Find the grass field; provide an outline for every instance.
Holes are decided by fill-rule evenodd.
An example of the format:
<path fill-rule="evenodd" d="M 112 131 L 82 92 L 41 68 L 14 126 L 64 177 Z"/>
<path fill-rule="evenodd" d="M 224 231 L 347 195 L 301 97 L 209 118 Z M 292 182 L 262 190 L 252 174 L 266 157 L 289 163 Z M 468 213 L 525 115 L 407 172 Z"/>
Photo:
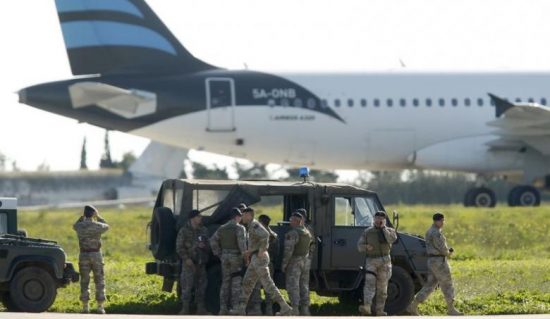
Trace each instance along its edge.
<path fill-rule="evenodd" d="M 450 243 L 456 249 L 456 257 L 451 261 L 460 309 L 472 314 L 550 313 L 550 241 L 548 237 L 550 223 L 547 219 L 550 214 L 550 206 L 535 208 L 466 209 L 459 206 L 434 207 L 428 206 L 387 207 L 388 211 L 395 209 L 400 212 L 400 231 L 411 233 L 423 234 L 431 222 L 430 217 L 436 209 L 441 209 L 446 215 L 447 225 L 445 232 Z M 109 222 L 111 229 L 104 238 L 108 300 L 107 311 L 113 313 L 142 313 L 171 314 L 179 311 L 176 295 L 161 292 L 161 277 L 144 275 L 144 263 L 153 259 L 146 247 L 148 241 L 146 227 L 151 215 L 151 208 L 129 208 L 122 210 L 105 210 L 102 214 Z M 29 236 L 57 240 L 64 248 L 70 261 L 77 263 L 78 247 L 76 236 L 71 227 L 81 212 L 60 211 L 56 212 L 19 212 L 19 228 L 27 229 Z M 313 294 L 313 314 L 335 315 L 356 314 L 356 308 L 339 304 L 337 298 L 320 297 Z M 58 298 L 50 311 L 65 312 L 77 312 L 80 308 L 78 297 L 79 286 L 74 284 L 67 288 L 59 290 Z M 437 291 L 429 301 L 419 308 L 424 314 L 442 314 L 445 310 L 442 295 Z"/>

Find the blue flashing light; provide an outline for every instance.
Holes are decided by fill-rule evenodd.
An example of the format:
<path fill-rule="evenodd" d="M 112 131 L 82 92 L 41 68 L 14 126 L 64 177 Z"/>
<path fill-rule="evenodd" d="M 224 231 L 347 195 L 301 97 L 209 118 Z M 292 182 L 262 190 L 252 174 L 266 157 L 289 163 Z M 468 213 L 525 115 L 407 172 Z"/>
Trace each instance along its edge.
<path fill-rule="evenodd" d="M 310 169 L 307 167 L 301 167 L 299 170 L 300 177 L 305 178 L 309 177 L 310 175 Z"/>

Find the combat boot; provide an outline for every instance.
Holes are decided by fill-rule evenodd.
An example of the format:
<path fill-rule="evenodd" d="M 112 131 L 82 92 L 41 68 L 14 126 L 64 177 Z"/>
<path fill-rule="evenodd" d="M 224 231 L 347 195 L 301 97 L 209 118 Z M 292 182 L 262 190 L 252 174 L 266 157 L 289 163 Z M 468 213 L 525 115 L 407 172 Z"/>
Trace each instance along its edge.
<path fill-rule="evenodd" d="M 272 316 L 274 315 L 273 310 L 273 304 L 270 303 L 266 305 L 265 314 L 267 316 Z"/>
<path fill-rule="evenodd" d="M 182 309 L 180 310 L 179 315 L 188 315 L 190 314 L 190 310 L 189 303 L 188 301 L 184 301 L 182 305 Z"/>
<path fill-rule="evenodd" d="M 359 313 L 362 315 L 366 316 L 371 315 L 371 305 L 369 304 L 366 304 L 359 306 Z"/>
<path fill-rule="evenodd" d="M 197 308 L 196 314 L 199 315 L 210 315 L 210 314 L 207 310 L 204 304 L 199 304 L 198 303 Z"/>
<path fill-rule="evenodd" d="M 301 306 L 300 309 L 300 313 L 299 311 L 300 316 L 311 316 L 310 310 L 308 305 L 304 306 Z"/>
<path fill-rule="evenodd" d="M 98 314 L 106 314 L 106 312 L 104 308 L 103 302 L 98 302 L 98 306 L 97 311 Z"/>
<path fill-rule="evenodd" d="M 286 316 L 293 315 L 293 308 L 289 305 L 284 301 L 284 300 L 280 302 L 279 301 L 280 311 L 275 314 L 278 316 Z"/>
<path fill-rule="evenodd" d="M 83 302 L 82 305 L 82 313 L 86 314 L 90 313 L 89 304 L 88 302 Z"/>
<path fill-rule="evenodd" d="M 262 316 L 263 314 L 261 309 L 261 305 L 260 304 L 256 304 L 249 308 L 251 309 L 247 311 L 247 315 L 252 316 Z"/>
<path fill-rule="evenodd" d="M 375 315 L 378 316 L 387 316 L 387 313 L 382 310 L 376 310 L 376 311 Z"/>
<path fill-rule="evenodd" d="M 447 303 L 447 312 L 449 316 L 463 316 L 464 314 L 457 310 L 454 306 L 454 302 L 452 301 L 448 302 Z"/>
<path fill-rule="evenodd" d="M 411 304 L 407 307 L 407 311 L 410 315 L 415 316 L 419 316 L 418 307 L 419 303 L 416 299 L 411 302 Z"/>
<path fill-rule="evenodd" d="M 241 302 L 241 303 L 238 304 L 237 307 L 234 308 L 229 311 L 230 316 L 231 315 L 242 316 L 246 315 L 246 304 L 245 304 Z"/>
<path fill-rule="evenodd" d="M 220 316 L 224 316 L 229 314 L 229 312 L 227 306 L 223 305 L 221 307 L 220 305 L 220 310 L 218 314 Z"/>

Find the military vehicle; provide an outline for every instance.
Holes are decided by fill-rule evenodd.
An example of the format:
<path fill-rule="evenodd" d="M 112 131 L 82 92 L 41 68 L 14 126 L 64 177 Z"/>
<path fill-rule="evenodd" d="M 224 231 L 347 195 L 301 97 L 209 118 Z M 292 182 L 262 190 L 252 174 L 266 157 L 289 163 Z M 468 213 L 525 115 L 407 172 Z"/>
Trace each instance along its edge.
<path fill-rule="evenodd" d="M 284 278 L 281 267 L 284 233 L 289 230 L 289 216 L 295 209 L 304 208 L 308 210 L 318 245 L 313 259 L 310 284 L 311 290 L 325 296 L 339 296 L 341 302 L 359 303 L 363 291 L 365 254 L 357 252 L 357 241 L 364 230 L 373 223 L 373 213 L 385 209 L 376 193 L 350 185 L 307 182 L 188 180 L 169 179 L 163 182 L 157 197 L 150 224 L 150 249 L 156 261 L 146 264 L 146 273 L 164 276 L 163 290 L 170 292 L 178 280 L 180 272 L 180 261 L 175 251 L 175 242 L 178 229 L 187 221 L 187 214 L 193 209 L 199 209 L 204 217 L 203 222 L 211 235 L 221 225 L 229 220 L 230 209 L 242 202 L 255 208 L 257 214 L 268 214 L 272 219 L 272 229 L 280 235 L 280 253 L 274 258 L 275 270 L 274 279 L 278 287 L 284 288 Z M 427 258 L 424 240 L 418 236 L 400 233 L 391 251 L 393 269 L 385 310 L 391 314 L 402 313 L 406 308 L 427 277 Z M 207 297 L 207 309 L 216 314 L 219 306 L 219 290 L 221 283 L 221 269 L 218 258 L 212 257 L 207 265 L 208 280 Z M 398 222 L 398 215 L 394 215 L 393 223 L 388 219 L 388 226 Z"/>
<path fill-rule="evenodd" d="M 42 312 L 47 310 L 55 300 L 58 288 L 67 286 L 70 282 L 78 282 L 79 276 L 72 264 L 66 262 L 66 256 L 64 251 L 56 242 L 39 239 L 27 238 L 25 232 L 17 230 L 17 200 L 13 198 L 0 198 L 0 300 L 8 311 L 21 312 Z"/>

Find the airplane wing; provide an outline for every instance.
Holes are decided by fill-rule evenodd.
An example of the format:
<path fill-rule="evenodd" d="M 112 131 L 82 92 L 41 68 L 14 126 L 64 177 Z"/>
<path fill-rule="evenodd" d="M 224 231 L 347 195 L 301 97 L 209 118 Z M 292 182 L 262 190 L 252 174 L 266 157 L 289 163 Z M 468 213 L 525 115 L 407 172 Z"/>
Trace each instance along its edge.
<path fill-rule="evenodd" d="M 73 108 L 79 108 L 92 106 L 96 106 L 123 117 L 129 119 L 135 118 L 154 113 L 156 111 L 157 103 L 156 93 L 131 89 L 125 89 L 110 85 L 98 82 L 81 82 L 69 86 L 69 92 Z"/>
<path fill-rule="evenodd" d="M 505 149 L 512 148 L 514 149 L 529 146 L 539 151 L 544 155 L 550 155 L 550 107 L 534 103 L 513 103 L 505 100 L 492 94 L 489 94 L 495 105 L 497 119 L 487 124 L 496 128 L 496 134 L 500 136 L 500 139 L 490 142 L 489 145 L 494 149 Z"/>

